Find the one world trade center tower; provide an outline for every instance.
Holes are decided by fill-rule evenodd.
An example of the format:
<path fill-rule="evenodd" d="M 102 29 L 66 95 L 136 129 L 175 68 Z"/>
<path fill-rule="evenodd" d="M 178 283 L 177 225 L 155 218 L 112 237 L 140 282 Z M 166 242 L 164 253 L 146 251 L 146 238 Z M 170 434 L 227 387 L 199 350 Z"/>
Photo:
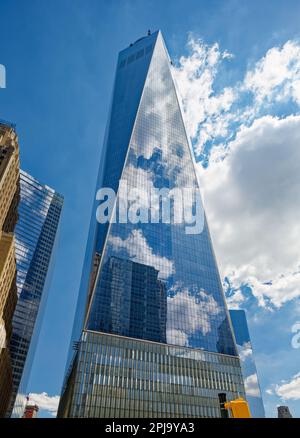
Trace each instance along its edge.
<path fill-rule="evenodd" d="M 199 233 L 187 232 L 186 224 L 173 220 L 166 221 L 160 220 L 113 220 L 105 223 L 97 220 L 98 196 L 94 204 L 66 374 L 58 413 L 59 417 L 151 418 L 160 417 L 221 417 L 218 394 L 225 393 L 228 400 L 245 395 L 239 359 L 205 215 Z M 146 194 L 161 189 L 169 190 L 193 188 L 200 195 L 194 159 L 172 73 L 171 63 L 161 32 L 159 31 L 138 40 L 119 54 L 114 84 L 113 95 L 104 142 L 96 192 L 102 187 L 111 189 L 116 195 L 113 204 L 113 212 L 122 204 L 121 183 L 125 181 L 127 192 L 143 189 Z"/>

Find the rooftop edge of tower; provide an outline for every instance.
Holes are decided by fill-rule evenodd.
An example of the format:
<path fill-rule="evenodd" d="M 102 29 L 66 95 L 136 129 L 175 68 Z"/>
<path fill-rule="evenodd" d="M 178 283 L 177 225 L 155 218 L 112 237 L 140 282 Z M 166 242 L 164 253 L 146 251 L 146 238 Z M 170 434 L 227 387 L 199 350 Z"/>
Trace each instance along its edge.
<path fill-rule="evenodd" d="M 151 44 L 155 45 L 158 35 L 162 36 L 161 31 L 157 30 L 154 32 L 147 31 L 149 33 L 144 36 L 139 38 L 133 42 L 127 47 L 119 52 L 119 59 L 129 55 L 137 51 L 150 45 Z"/>

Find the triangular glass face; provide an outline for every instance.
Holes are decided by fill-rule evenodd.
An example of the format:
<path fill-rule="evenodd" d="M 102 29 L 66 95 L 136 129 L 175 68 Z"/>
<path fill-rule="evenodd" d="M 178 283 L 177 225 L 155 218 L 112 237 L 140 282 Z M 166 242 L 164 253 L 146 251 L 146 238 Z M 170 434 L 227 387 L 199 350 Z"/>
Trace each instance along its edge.
<path fill-rule="evenodd" d="M 199 234 L 187 234 L 185 223 L 162 223 L 161 219 L 154 224 L 144 217 L 139 209 L 141 222 L 120 223 L 119 218 L 108 226 L 102 226 L 102 239 L 98 239 L 93 272 L 90 283 L 89 308 L 86 329 L 177 345 L 236 355 L 236 351 L 218 271 L 205 217 Z M 155 189 L 172 189 L 199 188 L 194 165 L 170 68 L 170 63 L 161 34 L 158 33 L 126 156 L 122 152 L 122 184 L 126 184 L 128 193 L 138 189 L 140 206 L 147 203 Z M 105 186 L 116 187 L 110 180 L 113 176 L 104 170 Z M 109 153 L 116 158 L 116 168 L 120 169 L 120 159 L 116 150 Z M 119 192 L 118 205 L 122 205 L 123 197 Z M 111 120 L 109 130 L 117 129 Z M 115 95 L 113 105 L 118 105 Z"/>

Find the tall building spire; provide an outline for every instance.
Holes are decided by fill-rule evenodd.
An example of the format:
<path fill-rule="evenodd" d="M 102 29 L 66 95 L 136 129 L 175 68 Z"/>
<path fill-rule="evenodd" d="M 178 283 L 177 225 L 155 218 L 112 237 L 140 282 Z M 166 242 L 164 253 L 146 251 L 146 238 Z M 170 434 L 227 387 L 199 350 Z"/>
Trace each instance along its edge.
<path fill-rule="evenodd" d="M 113 211 L 114 221 L 100 222 L 96 202 L 94 207 L 73 334 L 76 349 L 71 355 L 59 411 L 59 416 L 111 416 L 115 417 L 146 416 L 220 416 L 218 392 L 227 392 L 228 400 L 244 393 L 239 361 L 207 224 L 200 200 L 200 193 L 192 149 L 187 135 L 171 70 L 169 57 L 160 30 L 139 40 L 119 54 L 111 109 L 105 138 L 97 188 L 97 198 L 101 200 L 100 187 L 108 188 L 114 192 Z M 160 208 L 166 199 L 162 199 L 147 211 L 146 204 L 154 199 L 153 195 L 167 192 L 167 199 L 172 198 L 172 213 L 167 221 Z M 180 221 L 182 210 L 174 206 L 180 198 L 183 207 L 191 203 L 194 221 Z M 179 403 L 174 396 L 178 390 L 182 394 L 191 394 L 191 399 L 183 395 Z M 138 209 L 131 196 L 134 192 L 139 194 Z M 124 186 L 129 194 L 129 205 L 125 203 Z M 89 361 L 88 376 L 83 374 L 87 361 Z M 97 354 L 87 356 L 90 348 Z M 238 376 L 233 381 L 232 374 Z M 204 369 L 210 372 L 205 376 Z"/>

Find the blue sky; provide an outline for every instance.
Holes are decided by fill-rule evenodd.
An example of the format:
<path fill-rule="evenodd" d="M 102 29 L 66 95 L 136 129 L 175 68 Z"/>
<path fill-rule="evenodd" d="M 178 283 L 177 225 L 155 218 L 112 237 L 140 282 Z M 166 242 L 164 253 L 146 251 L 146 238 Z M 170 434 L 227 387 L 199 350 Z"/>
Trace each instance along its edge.
<path fill-rule="evenodd" d="M 299 184 L 296 152 L 299 108 L 298 93 L 299 69 L 297 63 L 299 35 L 300 3 L 296 1 L 190 0 L 139 1 L 63 0 L 0 0 L 1 19 L 0 36 L 0 63 L 6 67 L 7 89 L 0 89 L 0 118 L 16 122 L 19 136 L 22 168 L 64 195 L 65 203 L 55 271 L 30 383 L 30 392 L 55 396 L 60 393 L 80 279 L 98 165 L 118 52 L 151 29 L 161 28 L 171 56 L 175 60 L 178 84 L 185 100 L 186 114 L 198 158 L 207 164 L 214 150 L 221 160 L 213 159 L 207 170 L 198 169 L 203 180 L 205 198 L 218 260 L 229 282 L 230 304 L 248 309 L 249 324 L 267 415 L 274 416 L 277 404 L 288 404 L 295 416 L 300 416 L 299 350 L 291 347 L 293 324 L 300 320 L 299 286 L 291 260 L 297 261 L 297 254 L 290 247 L 272 248 L 275 239 L 285 232 L 296 242 L 299 234 L 296 224 L 299 211 L 292 208 L 293 200 L 285 195 L 284 186 L 297 196 Z M 226 205 L 218 187 L 212 185 L 223 171 L 227 179 L 223 181 L 228 193 L 238 185 L 239 193 L 234 193 Z M 280 224 L 275 221 L 281 204 L 276 201 L 278 190 L 290 216 L 283 216 Z M 279 79 L 283 63 L 288 64 L 289 82 Z M 207 73 L 209 89 L 196 80 L 203 72 Z M 206 111 L 200 118 L 199 99 L 204 94 Z M 219 234 L 218 216 L 227 224 L 226 233 Z M 272 88 L 272 72 L 273 66 L 278 73 Z M 284 152 L 285 148 L 293 159 L 288 161 Z M 192 99 L 187 88 L 196 90 Z M 267 163 L 267 170 L 260 167 L 261 162 Z M 216 136 L 208 134 L 219 130 L 220 135 Z M 254 262 L 261 257 L 259 268 Z M 232 199 L 241 200 L 232 206 Z M 225 161 L 228 150 L 233 151 Z M 272 47 L 276 50 L 266 55 Z M 44 410 L 41 415 L 51 415 Z"/>

